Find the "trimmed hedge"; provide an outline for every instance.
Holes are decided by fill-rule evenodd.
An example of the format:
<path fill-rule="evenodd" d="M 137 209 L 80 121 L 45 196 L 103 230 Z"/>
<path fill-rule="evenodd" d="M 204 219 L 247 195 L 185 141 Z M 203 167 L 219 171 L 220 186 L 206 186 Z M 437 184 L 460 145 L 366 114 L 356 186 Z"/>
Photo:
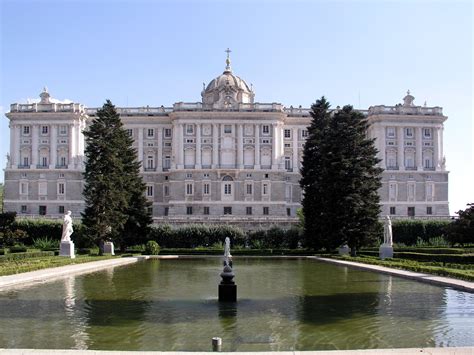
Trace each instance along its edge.
<path fill-rule="evenodd" d="M 416 253 L 435 254 L 463 254 L 474 253 L 474 249 L 470 248 L 451 248 L 429 247 L 394 247 L 394 252 L 412 252 Z M 379 248 L 374 247 L 372 248 L 364 248 L 359 251 L 359 253 L 374 252 L 378 253 Z"/>
<path fill-rule="evenodd" d="M 253 256 L 251 255 L 260 256 L 270 255 L 278 256 L 282 255 L 289 256 L 303 256 L 314 255 L 313 251 L 302 249 L 232 249 L 230 253 L 234 256 Z M 160 254 L 163 255 L 223 255 L 223 249 L 209 249 L 199 248 L 195 249 L 179 248 L 170 248 L 166 249 L 161 249 Z"/>
<path fill-rule="evenodd" d="M 431 239 L 438 237 L 444 237 L 446 234 L 446 228 L 452 221 L 435 221 L 427 220 L 429 221 L 417 220 L 396 220 L 392 223 L 393 239 L 394 243 L 402 243 L 408 246 L 412 246 L 417 244 L 418 239 L 428 242 Z"/>
<path fill-rule="evenodd" d="M 420 261 L 427 262 L 439 262 L 444 263 L 465 264 L 474 263 L 474 254 L 446 254 L 426 253 L 408 252 L 404 252 L 394 251 L 394 259 L 403 259 Z M 359 252 L 359 255 L 378 257 L 380 252 L 376 251 L 363 250 Z"/>
<path fill-rule="evenodd" d="M 0 262 L 10 261 L 15 260 L 19 260 L 33 258 L 54 256 L 56 252 L 52 251 L 41 251 L 39 252 L 28 252 L 18 253 L 3 255 L 0 256 Z"/>

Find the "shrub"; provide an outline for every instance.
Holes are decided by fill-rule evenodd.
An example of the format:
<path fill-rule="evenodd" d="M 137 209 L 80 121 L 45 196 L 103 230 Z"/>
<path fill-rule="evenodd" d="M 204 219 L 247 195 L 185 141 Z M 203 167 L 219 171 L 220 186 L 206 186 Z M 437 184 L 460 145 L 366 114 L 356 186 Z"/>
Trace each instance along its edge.
<path fill-rule="evenodd" d="M 17 246 L 13 246 L 8 249 L 10 249 L 10 253 L 20 253 L 27 252 L 27 248 L 25 246 L 19 245 L 15 245 Z"/>
<path fill-rule="evenodd" d="M 33 240 L 33 244 L 34 248 L 44 250 L 48 249 L 52 250 L 60 248 L 59 247 L 59 240 L 55 240 L 47 238 L 38 238 L 40 239 L 35 239 Z"/>
<path fill-rule="evenodd" d="M 0 256 L 0 262 L 6 261 L 19 260 L 32 258 L 45 257 L 54 256 L 56 252 L 50 251 L 42 251 L 40 252 L 19 252 L 17 253 L 4 255 Z"/>
<path fill-rule="evenodd" d="M 158 255 L 160 251 L 160 247 L 158 243 L 152 240 L 151 240 L 147 242 L 145 248 L 145 254 L 148 255 Z"/>
<path fill-rule="evenodd" d="M 394 243 L 401 245 L 412 246 L 416 245 L 420 240 L 427 243 L 432 239 L 442 237 L 444 237 L 446 228 L 450 223 L 449 221 L 433 221 L 411 220 L 397 220 L 392 223 L 393 239 Z"/>

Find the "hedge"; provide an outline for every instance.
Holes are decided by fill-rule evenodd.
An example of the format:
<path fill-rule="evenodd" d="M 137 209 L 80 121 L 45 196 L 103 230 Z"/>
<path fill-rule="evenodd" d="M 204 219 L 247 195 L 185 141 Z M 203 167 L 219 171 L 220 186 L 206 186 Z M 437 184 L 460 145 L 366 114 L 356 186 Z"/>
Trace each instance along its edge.
<path fill-rule="evenodd" d="M 394 252 L 412 252 L 416 253 L 437 254 L 459 254 L 474 253 L 474 248 L 463 248 L 429 247 L 394 247 Z M 359 253 L 374 252 L 378 253 L 379 249 L 377 246 L 372 248 L 364 248 L 359 251 Z"/>
<path fill-rule="evenodd" d="M 446 254 L 426 253 L 406 252 L 402 252 L 394 251 L 394 259 L 403 259 L 430 262 L 452 263 L 459 264 L 465 264 L 474 263 L 474 254 Z M 378 257 L 379 255 L 378 251 L 372 251 L 364 250 L 359 252 L 359 255 Z"/>
<path fill-rule="evenodd" d="M 33 258 L 54 256 L 56 252 L 52 251 L 40 251 L 38 252 L 27 252 L 10 254 L 4 255 L 0 255 L 0 262 L 10 261 L 15 260 L 19 260 Z"/>
<path fill-rule="evenodd" d="M 402 243 L 408 246 L 416 245 L 419 238 L 427 243 L 430 239 L 438 237 L 444 237 L 446 233 L 446 227 L 452 222 L 448 221 L 435 221 L 427 220 L 429 221 L 417 220 L 397 220 L 392 223 L 393 239 L 394 243 Z"/>
<path fill-rule="evenodd" d="M 314 252 L 306 249 L 231 249 L 231 254 L 234 256 L 259 256 L 270 255 L 278 256 L 282 255 L 289 256 L 301 256 L 314 255 Z M 161 249 L 160 254 L 163 255 L 223 255 L 223 249 L 211 249 L 199 248 L 195 249 L 179 248 L 170 248 L 166 249 Z M 129 253 L 132 252 L 128 250 L 125 252 Z"/>

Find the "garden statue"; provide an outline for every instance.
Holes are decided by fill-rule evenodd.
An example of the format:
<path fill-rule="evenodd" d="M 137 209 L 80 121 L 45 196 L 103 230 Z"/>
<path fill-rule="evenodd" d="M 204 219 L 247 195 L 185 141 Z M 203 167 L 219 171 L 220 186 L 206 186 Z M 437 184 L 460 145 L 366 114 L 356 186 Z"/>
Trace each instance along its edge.
<path fill-rule="evenodd" d="M 63 227 L 60 246 L 60 251 L 59 256 L 62 256 L 71 258 L 75 258 L 74 248 L 74 244 L 70 237 L 73 232 L 71 213 L 71 211 L 67 211 L 67 212 L 64 216 L 63 223 Z"/>
<path fill-rule="evenodd" d="M 73 232 L 72 224 L 71 211 L 67 211 L 67 212 L 64 216 L 63 222 L 63 226 L 62 233 L 61 242 L 66 241 L 71 241 L 71 239 L 70 237 Z"/>
<path fill-rule="evenodd" d="M 387 215 L 385 218 L 384 227 L 384 240 L 379 249 L 379 255 L 382 260 L 386 258 L 393 258 L 393 244 L 392 225 L 391 221 L 390 216 Z"/>
<path fill-rule="evenodd" d="M 232 268 L 232 257 L 230 253 L 230 238 L 226 236 L 225 240 L 224 251 L 224 267 L 223 271 L 220 275 L 222 279 L 218 289 L 218 298 L 220 302 L 236 302 L 237 290 L 237 286 L 233 280 L 235 275 Z"/>
<path fill-rule="evenodd" d="M 382 243 L 389 246 L 393 246 L 392 224 L 391 221 L 390 216 L 387 215 L 385 218 L 384 229 L 384 243 Z"/>

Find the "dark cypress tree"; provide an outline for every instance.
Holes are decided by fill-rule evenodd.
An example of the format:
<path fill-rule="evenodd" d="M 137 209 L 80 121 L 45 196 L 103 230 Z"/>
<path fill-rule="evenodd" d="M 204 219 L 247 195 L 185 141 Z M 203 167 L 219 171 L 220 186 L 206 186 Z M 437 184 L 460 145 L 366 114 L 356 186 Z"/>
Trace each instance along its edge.
<path fill-rule="evenodd" d="M 132 229 L 135 233 L 146 232 L 151 219 L 147 211 L 148 204 L 144 196 L 145 186 L 139 174 L 140 163 L 137 161 L 136 152 L 132 147 L 132 140 L 127 134 L 113 104 L 108 99 L 101 109 L 97 111 L 97 115 L 88 130 L 84 132 L 87 146 L 85 152 L 86 157 L 84 197 L 86 205 L 85 210 L 82 216 L 88 237 L 95 243 L 100 245 L 104 240 L 111 240 L 123 247 L 131 238 Z"/>
<path fill-rule="evenodd" d="M 312 123 L 309 129 L 309 136 L 304 150 L 301 185 L 304 190 L 303 209 L 305 216 L 305 233 L 308 246 L 318 249 L 323 248 L 330 250 L 347 243 L 355 256 L 357 249 L 376 238 L 380 208 L 378 190 L 381 186 L 380 177 L 382 169 L 376 166 L 379 161 L 376 157 L 376 151 L 373 140 L 367 138 L 367 123 L 365 117 L 350 106 L 346 106 L 341 110 L 329 111 L 329 103 L 323 98 L 312 106 Z"/>

